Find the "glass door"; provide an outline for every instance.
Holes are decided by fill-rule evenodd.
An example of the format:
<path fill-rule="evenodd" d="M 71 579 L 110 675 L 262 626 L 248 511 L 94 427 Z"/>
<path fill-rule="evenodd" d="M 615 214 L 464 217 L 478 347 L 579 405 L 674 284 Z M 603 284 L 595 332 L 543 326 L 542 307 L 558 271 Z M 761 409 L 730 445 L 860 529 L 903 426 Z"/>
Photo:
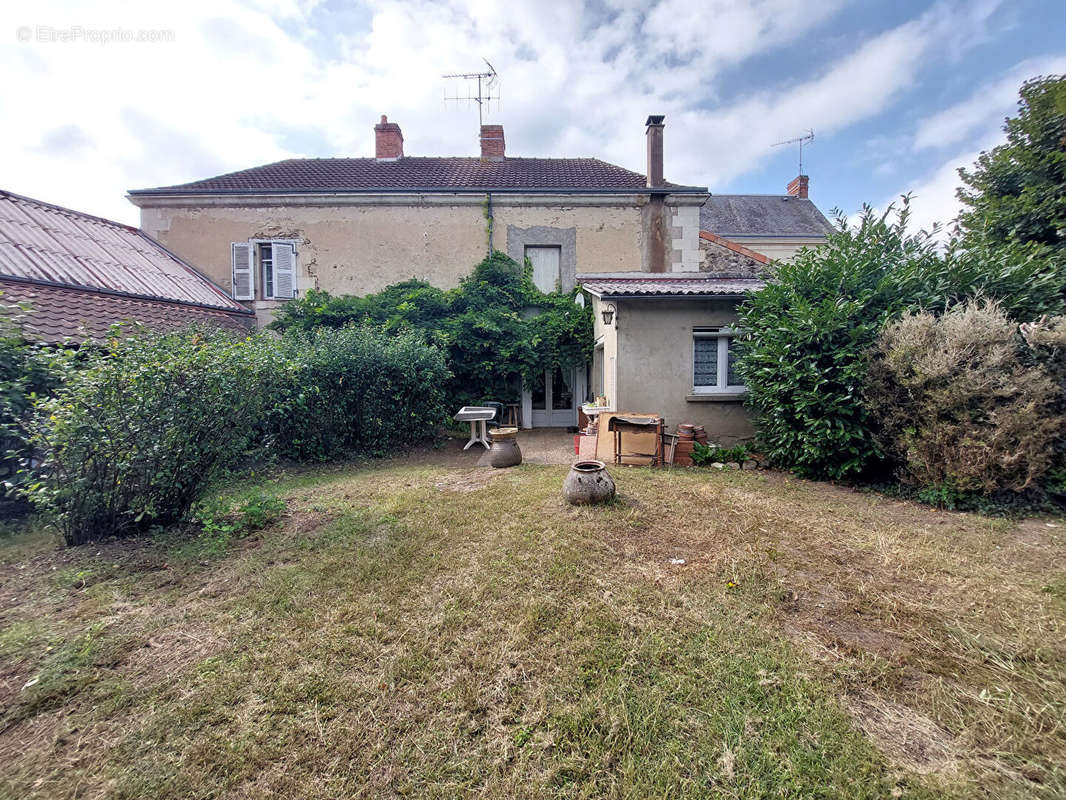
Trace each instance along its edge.
<path fill-rule="evenodd" d="M 568 427 L 576 425 L 576 403 L 578 393 L 575 389 L 576 379 L 576 371 L 572 368 L 561 369 L 557 368 L 546 370 L 537 376 L 533 384 L 529 387 L 532 417 L 531 421 L 532 427 Z"/>

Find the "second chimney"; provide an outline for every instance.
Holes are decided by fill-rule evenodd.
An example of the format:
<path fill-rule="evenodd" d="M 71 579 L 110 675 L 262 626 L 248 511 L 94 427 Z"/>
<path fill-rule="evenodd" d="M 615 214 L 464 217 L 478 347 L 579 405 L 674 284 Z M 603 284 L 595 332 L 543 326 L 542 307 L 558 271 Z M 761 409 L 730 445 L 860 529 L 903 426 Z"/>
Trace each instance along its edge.
<path fill-rule="evenodd" d="M 808 198 L 809 178 L 807 175 L 799 175 L 788 184 L 787 189 L 788 195 L 806 199 Z"/>
<path fill-rule="evenodd" d="M 397 160 L 403 157 L 403 137 L 399 124 L 388 122 L 386 115 L 382 115 L 380 122 L 374 128 L 375 132 L 376 158 L 380 160 Z"/>
<path fill-rule="evenodd" d="M 646 125 L 647 151 L 647 188 L 660 188 L 664 186 L 663 167 L 663 143 L 664 115 L 650 115 L 647 119 Z"/>
<path fill-rule="evenodd" d="M 493 161 L 502 161 L 505 157 L 505 142 L 503 125 L 482 125 L 480 134 L 481 156 L 482 160 Z"/>

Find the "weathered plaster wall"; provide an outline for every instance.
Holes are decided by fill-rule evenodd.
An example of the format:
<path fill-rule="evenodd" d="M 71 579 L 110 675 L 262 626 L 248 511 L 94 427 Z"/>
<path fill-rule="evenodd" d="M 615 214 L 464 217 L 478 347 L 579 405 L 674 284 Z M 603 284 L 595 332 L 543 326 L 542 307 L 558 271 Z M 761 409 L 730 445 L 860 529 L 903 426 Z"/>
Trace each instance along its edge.
<path fill-rule="evenodd" d="M 200 269 L 225 289 L 231 289 L 230 244 L 256 238 L 294 238 L 301 242 L 297 249 L 299 292 L 315 288 L 338 294 L 367 294 L 407 278 L 420 278 L 443 288 L 454 287 L 487 253 L 487 223 L 481 195 L 453 205 L 303 205 L 296 204 L 252 206 L 205 205 L 198 207 L 145 207 L 141 209 L 142 230 Z M 641 270 L 641 233 L 639 208 L 636 204 L 612 206 L 513 206 L 493 197 L 494 247 L 522 258 L 524 244 L 546 243 L 546 232 L 556 231 L 569 248 L 572 273 L 566 288 L 572 288 L 574 275 L 584 272 L 624 272 Z M 533 232 L 532 241 L 523 241 L 523 232 Z"/>
<path fill-rule="evenodd" d="M 601 393 L 607 396 L 609 405 L 613 408 L 618 408 L 616 403 L 617 395 L 618 346 L 617 329 L 614 325 L 608 326 L 603 323 L 602 314 L 604 303 L 597 298 L 591 298 L 592 304 L 592 309 L 594 324 L 594 336 L 597 346 L 602 346 L 603 374 Z M 592 383 L 597 384 L 595 375 Z"/>
<path fill-rule="evenodd" d="M 688 422 L 705 425 L 711 440 L 725 446 L 751 438 L 755 433 L 742 402 L 713 400 L 709 397 L 694 401 L 686 399 L 693 394 L 692 373 L 693 329 L 697 327 L 726 326 L 736 322 L 735 302 L 702 298 L 687 300 L 614 300 L 618 310 L 616 318 L 617 340 L 617 384 L 611 401 L 616 410 L 658 413 L 665 418 L 669 430 L 676 430 L 677 423 Z"/>

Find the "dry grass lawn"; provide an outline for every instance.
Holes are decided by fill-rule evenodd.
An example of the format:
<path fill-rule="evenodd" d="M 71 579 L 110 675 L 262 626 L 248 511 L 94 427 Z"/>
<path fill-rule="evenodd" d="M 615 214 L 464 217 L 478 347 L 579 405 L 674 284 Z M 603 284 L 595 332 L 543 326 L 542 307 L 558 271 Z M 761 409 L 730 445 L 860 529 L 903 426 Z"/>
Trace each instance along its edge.
<path fill-rule="evenodd" d="M 526 465 L 503 472 L 397 460 L 372 467 L 319 470 L 267 482 L 289 508 L 282 522 L 234 543 L 174 530 L 147 539 L 62 550 L 44 533 L 15 531 L 0 539 L 0 796 L 18 798 L 484 797 L 706 797 L 729 798 L 1066 797 L 1066 522 L 1041 519 L 1020 523 L 956 514 L 766 472 L 615 470 L 620 499 L 605 509 L 570 508 L 560 500 L 564 466 Z"/>

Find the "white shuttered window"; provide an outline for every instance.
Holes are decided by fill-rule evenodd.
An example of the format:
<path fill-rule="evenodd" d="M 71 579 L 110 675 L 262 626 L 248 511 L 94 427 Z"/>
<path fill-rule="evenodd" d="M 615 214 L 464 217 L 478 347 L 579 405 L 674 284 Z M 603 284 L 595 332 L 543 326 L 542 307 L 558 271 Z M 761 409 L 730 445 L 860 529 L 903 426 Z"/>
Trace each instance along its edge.
<path fill-rule="evenodd" d="M 250 243 L 232 243 L 231 248 L 232 278 L 232 297 L 236 300 L 254 300 L 254 271 L 252 263 L 252 248 Z"/>
<path fill-rule="evenodd" d="M 290 299 L 295 296 L 296 288 L 295 259 L 295 250 L 293 244 L 276 242 L 272 244 L 273 256 L 272 261 L 274 274 L 273 279 L 273 297 L 280 299 Z"/>

